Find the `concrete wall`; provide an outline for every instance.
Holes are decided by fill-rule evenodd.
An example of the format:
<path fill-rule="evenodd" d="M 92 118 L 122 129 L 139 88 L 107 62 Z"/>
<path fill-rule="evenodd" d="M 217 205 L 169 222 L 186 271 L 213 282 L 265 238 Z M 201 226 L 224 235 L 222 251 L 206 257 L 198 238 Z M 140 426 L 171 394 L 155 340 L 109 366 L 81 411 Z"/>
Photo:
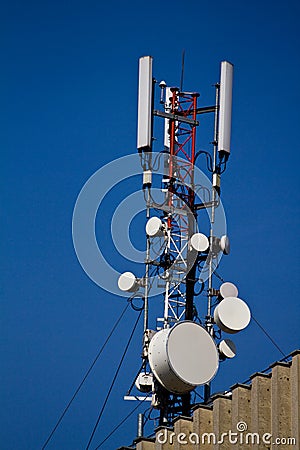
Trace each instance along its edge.
<path fill-rule="evenodd" d="M 267 374 L 259 373 L 252 375 L 250 385 L 235 384 L 228 395 L 218 395 L 212 398 L 212 404 L 208 406 L 200 405 L 195 408 L 191 418 L 180 417 L 175 420 L 172 429 L 159 428 L 156 433 L 156 439 L 148 439 L 140 438 L 136 445 L 136 450 L 245 450 L 249 449 L 260 450 L 272 449 L 273 450 L 300 449 L 300 351 L 294 351 L 292 355 L 292 361 L 287 363 L 278 362 L 271 366 L 271 372 Z M 213 432 L 217 440 L 221 440 L 223 433 L 228 433 L 230 429 L 232 433 L 230 441 L 228 435 L 223 437 L 223 442 L 213 442 L 213 436 L 208 434 Z M 275 438 L 294 438 L 296 442 L 283 441 L 275 445 Z M 158 434 L 163 432 L 167 438 L 167 443 L 162 443 L 162 434 L 160 434 L 160 443 Z M 207 433 L 202 443 L 203 433 Z"/>

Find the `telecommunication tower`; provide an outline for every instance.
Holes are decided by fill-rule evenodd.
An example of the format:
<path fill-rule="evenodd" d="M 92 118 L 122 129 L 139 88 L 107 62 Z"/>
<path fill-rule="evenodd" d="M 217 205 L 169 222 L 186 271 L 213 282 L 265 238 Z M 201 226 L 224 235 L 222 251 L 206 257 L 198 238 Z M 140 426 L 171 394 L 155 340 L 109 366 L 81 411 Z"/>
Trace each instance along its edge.
<path fill-rule="evenodd" d="M 237 287 L 232 283 L 223 281 L 222 286 L 215 287 L 214 273 L 219 263 L 220 255 L 231 252 L 227 234 L 217 235 L 215 228 L 216 215 L 220 204 L 220 181 L 230 154 L 233 64 L 222 61 L 220 81 L 215 86 L 215 104 L 211 106 L 199 106 L 199 93 L 183 91 L 182 87 L 168 87 L 165 81 L 160 82 L 159 108 L 155 106 L 155 88 L 157 83 L 152 74 L 153 59 L 150 55 L 139 59 L 138 119 L 137 136 L 137 145 L 143 172 L 143 188 L 146 205 L 146 246 L 145 275 L 140 279 L 130 272 L 125 272 L 119 278 L 118 285 L 121 290 L 143 298 L 144 324 L 142 368 L 130 391 L 134 388 L 150 396 L 153 407 L 159 410 L 159 425 L 167 425 L 178 415 L 190 416 L 192 403 L 191 394 L 197 386 L 203 386 L 203 401 L 208 403 L 210 396 L 210 383 L 219 368 L 219 361 L 235 356 L 235 344 L 228 338 L 222 339 L 222 333 L 234 334 L 247 327 L 251 317 L 250 310 L 245 302 L 238 297 Z M 200 115 L 214 114 L 212 151 L 198 150 L 196 138 Z M 210 187 L 201 186 L 195 176 L 198 161 L 203 154 L 206 158 L 207 170 L 211 175 Z M 163 144 L 158 153 L 153 151 L 154 125 L 155 120 L 164 120 Z M 156 318 L 156 328 L 149 329 L 151 305 L 158 298 L 163 299 L 162 317 Z M 160 163 L 162 167 L 161 182 L 161 201 L 155 200 L 153 181 Z M 195 299 L 200 293 L 206 302 L 204 319 L 200 320 L 197 310 L 199 301 Z M 201 214 L 207 214 L 209 210 L 210 230 L 205 234 L 201 232 Z M 160 289 L 160 293 L 155 292 L 155 283 Z M 159 241 L 159 251 L 153 250 Z"/>

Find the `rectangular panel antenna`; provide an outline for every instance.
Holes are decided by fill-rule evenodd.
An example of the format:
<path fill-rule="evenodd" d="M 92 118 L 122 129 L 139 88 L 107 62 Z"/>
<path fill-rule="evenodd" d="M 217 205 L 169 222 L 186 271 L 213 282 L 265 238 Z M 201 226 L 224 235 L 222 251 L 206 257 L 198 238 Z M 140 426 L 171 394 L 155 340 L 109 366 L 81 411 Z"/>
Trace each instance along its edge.
<path fill-rule="evenodd" d="M 137 140 L 137 147 L 139 150 L 143 149 L 147 151 L 151 150 L 152 144 L 152 119 L 153 115 L 152 108 L 153 104 L 152 99 L 153 94 L 152 92 L 153 88 L 152 69 L 152 56 L 146 56 L 139 59 L 139 78 L 138 101 L 138 117 Z"/>
<path fill-rule="evenodd" d="M 219 115 L 218 138 L 218 151 L 223 152 L 230 153 L 231 126 L 232 102 L 232 93 L 233 71 L 233 65 L 226 61 L 222 61 L 221 64 L 220 96 L 219 107 Z"/>

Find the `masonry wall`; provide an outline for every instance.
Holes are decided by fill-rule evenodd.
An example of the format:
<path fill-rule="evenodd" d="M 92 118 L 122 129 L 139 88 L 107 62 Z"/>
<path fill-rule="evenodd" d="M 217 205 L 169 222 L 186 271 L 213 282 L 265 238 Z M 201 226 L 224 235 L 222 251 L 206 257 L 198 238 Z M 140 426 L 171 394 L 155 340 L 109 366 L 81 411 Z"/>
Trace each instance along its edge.
<path fill-rule="evenodd" d="M 211 406 L 198 405 L 194 410 L 191 418 L 178 417 L 174 422 L 172 428 L 159 428 L 156 432 L 156 439 L 140 438 L 136 443 L 136 450 L 245 450 L 249 449 L 260 450 L 274 449 L 279 450 L 287 449 L 300 450 L 300 350 L 291 353 L 292 361 L 287 363 L 278 362 L 271 366 L 271 372 L 267 374 L 259 373 L 252 375 L 250 385 L 236 384 L 231 389 L 231 396 L 217 395 L 213 397 Z M 223 436 L 223 442 L 216 442 L 222 440 L 222 433 L 228 433 L 230 430 L 237 435 L 231 435 L 231 441 L 228 435 Z M 215 443 L 213 436 L 204 435 L 204 433 L 213 433 L 216 438 Z M 123 447 L 118 450 L 123 450 L 134 447 Z M 280 438 L 281 442 L 276 443 L 275 440 Z M 295 439 L 289 441 L 289 437 Z"/>

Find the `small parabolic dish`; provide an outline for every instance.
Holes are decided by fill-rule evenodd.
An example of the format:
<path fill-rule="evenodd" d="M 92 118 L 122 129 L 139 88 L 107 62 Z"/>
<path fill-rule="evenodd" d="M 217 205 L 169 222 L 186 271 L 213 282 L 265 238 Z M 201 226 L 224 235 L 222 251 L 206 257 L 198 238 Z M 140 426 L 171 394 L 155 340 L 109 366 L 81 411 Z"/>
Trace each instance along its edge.
<path fill-rule="evenodd" d="M 149 237 L 152 237 L 163 236 L 163 229 L 162 231 L 163 224 L 161 220 L 157 217 L 152 217 L 147 221 L 146 228 L 146 232 Z"/>
<path fill-rule="evenodd" d="M 250 321 L 251 317 L 250 309 L 244 301 L 236 297 L 227 297 L 219 303 L 214 312 L 214 320 L 218 327 L 225 332 L 232 334 L 236 333 L 246 328 Z"/>
<path fill-rule="evenodd" d="M 134 274 L 130 272 L 123 272 L 125 273 L 121 274 L 118 280 L 118 286 L 120 290 L 127 292 L 134 292 L 138 289 L 138 285 L 137 280 Z"/>
<path fill-rule="evenodd" d="M 188 392 L 200 385 L 208 383 L 215 375 L 218 369 L 219 363 L 219 358 L 217 348 L 210 334 L 201 326 L 195 322 L 187 321 L 183 321 L 178 323 L 171 328 L 162 330 L 156 333 L 149 344 L 149 362 L 152 372 L 161 385 L 171 392 L 181 394 Z"/>
<path fill-rule="evenodd" d="M 220 248 L 225 255 L 229 255 L 230 251 L 230 243 L 229 239 L 227 235 L 222 235 L 220 239 Z"/>
<path fill-rule="evenodd" d="M 236 356 L 236 347 L 233 341 L 229 339 L 223 339 L 219 344 L 219 350 L 221 354 L 222 355 L 227 358 L 232 358 Z"/>
<path fill-rule="evenodd" d="M 204 234 L 200 233 L 196 233 L 192 235 L 191 240 L 191 245 L 193 249 L 199 252 L 205 252 L 209 247 L 209 241 L 207 237 Z"/>
<path fill-rule="evenodd" d="M 238 289 L 233 283 L 229 282 L 224 282 L 220 287 L 220 295 L 222 298 L 233 297 L 237 297 L 238 295 Z"/>

